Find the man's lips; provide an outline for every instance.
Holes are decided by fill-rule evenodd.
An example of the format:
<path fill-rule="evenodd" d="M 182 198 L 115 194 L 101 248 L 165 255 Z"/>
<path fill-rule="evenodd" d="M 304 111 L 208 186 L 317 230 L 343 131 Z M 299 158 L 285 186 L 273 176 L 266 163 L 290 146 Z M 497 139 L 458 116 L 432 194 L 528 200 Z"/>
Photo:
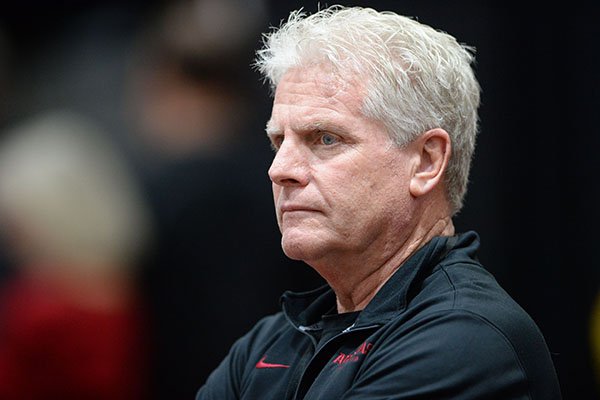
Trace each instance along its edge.
<path fill-rule="evenodd" d="M 280 214 L 283 215 L 284 213 L 291 212 L 318 212 L 319 210 L 315 208 L 307 206 L 294 204 L 285 204 L 280 207 Z"/>

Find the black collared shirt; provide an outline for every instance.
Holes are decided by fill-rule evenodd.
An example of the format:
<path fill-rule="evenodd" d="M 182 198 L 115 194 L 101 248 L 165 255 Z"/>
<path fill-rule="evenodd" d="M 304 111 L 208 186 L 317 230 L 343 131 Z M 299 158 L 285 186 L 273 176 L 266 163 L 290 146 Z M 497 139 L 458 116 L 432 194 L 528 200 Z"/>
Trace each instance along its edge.
<path fill-rule="evenodd" d="M 479 239 L 476 233 L 470 232 L 454 237 L 436 237 L 407 260 L 381 289 L 362 312 L 339 316 L 325 316 L 335 305 L 335 295 L 328 286 L 302 294 L 287 292 L 282 298 L 283 312 L 264 318 L 250 332 L 235 343 L 228 355 L 197 394 L 197 400 L 258 399 L 280 400 L 289 399 L 323 400 L 342 399 L 515 399 L 559 400 L 561 396 L 554 366 L 543 336 L 531 318 L 498 284 L 476 259 Z"/>

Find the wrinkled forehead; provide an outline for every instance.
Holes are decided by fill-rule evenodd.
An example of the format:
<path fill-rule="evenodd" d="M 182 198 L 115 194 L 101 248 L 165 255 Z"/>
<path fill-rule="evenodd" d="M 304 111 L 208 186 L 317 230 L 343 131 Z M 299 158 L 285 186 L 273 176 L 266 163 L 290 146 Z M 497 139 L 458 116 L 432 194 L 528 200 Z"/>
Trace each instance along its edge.
<path fill-rule="evenodd" d="M 267 132 L 272 132 L 281 128 L 277 126 L 279 118 L 291 112 L 294 116 L 302 114 L 309 120 L 318 119 L 317 114 L 327 115 L 329 117 L 342 116 L 365 117 L 362 113 L 363 97 L 362 83 L 350 74 L 341 74 L 332 67 L 320 65 L 313 65 L 306 67 L 295 67 L 288 70 L 278 84 L 275 94 L 271 118 L 267 125 Z M 311 112 L 306 112 L 308 108 Z"/>
<path fill-rule="evenodd" d="M 313 84 L 320 91 L 319 94 L 325 97 L 334 97 L 340 92 L 346 90 L 350 87 L 357 89 L 362 87 L 361 80 L 356 72 L 350 71 L 326 62 L 321 62 L 295 66 L 288 69 L 282 76 L 275 90 L 275 96 L 282 83 L 293 81 Z"/>

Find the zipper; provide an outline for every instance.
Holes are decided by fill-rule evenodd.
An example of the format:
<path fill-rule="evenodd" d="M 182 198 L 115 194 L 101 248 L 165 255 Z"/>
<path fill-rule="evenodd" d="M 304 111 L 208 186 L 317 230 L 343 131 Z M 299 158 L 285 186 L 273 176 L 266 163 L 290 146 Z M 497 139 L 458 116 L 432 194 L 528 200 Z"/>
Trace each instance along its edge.
<path fill-rule="evenodd" d="M 295 393 L 304 371 L 311 361 L 318 344 L 316 339 L 309 332 L 318 330 L 312 326 L 305 326 L 301 325 L 297 326 L 289 317 L 285 309 L 285 303 L 283 306 L 284 315 L 291 326 L 301 333 L 309 338 L 312 345 L 312 347 L 309 346 L 296 364 L 293 371 L 286 390 L 285 399 L 292 399 Z"/>
<path fill-rule="evenodd" d="M 328 346 L 334 341 L 348 334 L 361 332 L 375 328 L 379 328 L 382 324 L 377 324 L 355 328 L 354 329 L 355 324 L 352 324 L 347 328 L 330 339 L 316 351 L 316 345 L 314 346 L 315 352 L 308 362 L 302 366 L 301 374 L 298 374 L 300 377 L 294 384 L 296 386 L 294 394 L 292 400 L 302 400 L 310 388 L 310 386 L 303 392 L 305 393 L 300 393 L 300 387 L 303 380 L 304 380 L 307 369 L 319 355 Z M 288 386 L 288 393 L 286 393 L 286 398 L 289 398 L 289 389 L 293 386 Z M 299 329 L 302 332 L 311 337 L 308 333 Z"/>

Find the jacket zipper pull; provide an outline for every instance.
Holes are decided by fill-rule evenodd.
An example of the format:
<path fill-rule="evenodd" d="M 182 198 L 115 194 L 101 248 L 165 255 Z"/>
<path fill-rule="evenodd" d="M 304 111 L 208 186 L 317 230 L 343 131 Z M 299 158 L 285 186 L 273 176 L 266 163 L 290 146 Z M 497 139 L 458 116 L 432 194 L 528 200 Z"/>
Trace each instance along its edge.
<path fill-rule="evenodd" d="M 350 332 L 350 331 L 355 325 L 355 323 L 353 323 L 353 324 L 344 329 L 341 333 L 346 333 Z"/>

